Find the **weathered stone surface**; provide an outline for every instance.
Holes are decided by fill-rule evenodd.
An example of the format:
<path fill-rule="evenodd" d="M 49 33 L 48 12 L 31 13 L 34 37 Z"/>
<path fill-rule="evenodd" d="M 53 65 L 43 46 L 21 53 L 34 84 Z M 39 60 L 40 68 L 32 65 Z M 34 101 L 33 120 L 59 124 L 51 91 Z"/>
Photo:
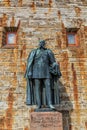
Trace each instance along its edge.
<path fill-rule="evenodd" d="M 1 0 L 0 3 L 0 130 L 30 130 L 29 125 L 30 127 L 30 117 L 29 113 L 34 110 L 34 106 L 30 107 L 25 105 L 26 95 L 26 80 L 24 79 L 24 75 L 26 66 L 27 58 L 31 50 L 37 47 L 40 39 L 45 39 L 50 38 L 47 42 L 47 47 L 51 49 L 55 53 L 56 61 L 59 62 L 62 75 L 60 82 L 59 88 L 60 92 L 60 110 L 70 111 L 63 113 L 63 122 L 64 130 L 86 130 L 87 128 L 87 70 L 87 14 L 87 4 L 86 0 L 65 0 L 67 1 L 61 0 L 62 1 L 54 0 L 14 0 Z M 3 31 L 5 26 L 14 26 L 19 27 L 17 34 L 18 36 L 17 43 L 16 47 L 12 48 L 6 48 L 2 47 L 2 41 Z M 79 47 L 73 46 L 74 47 L 67 46 L 66 28 L 79 28 L 77 33 L 79 37 Z"/>
<path fill-rule="evenodd" d="M 30 130 L 63 130 L 62 114 L 59 112 L 32 112 L 30 115 Z"/>

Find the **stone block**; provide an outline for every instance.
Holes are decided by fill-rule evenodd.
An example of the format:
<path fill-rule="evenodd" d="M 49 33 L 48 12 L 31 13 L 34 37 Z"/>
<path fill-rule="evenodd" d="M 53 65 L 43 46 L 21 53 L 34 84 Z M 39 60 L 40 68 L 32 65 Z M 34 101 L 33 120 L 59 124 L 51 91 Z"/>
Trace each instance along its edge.
<path fill-rule="evenodd" d="M 30 115 L 30 130 L 63 130 L 62 118 L 62 114 L 59 112 L 32 112 Z"/>

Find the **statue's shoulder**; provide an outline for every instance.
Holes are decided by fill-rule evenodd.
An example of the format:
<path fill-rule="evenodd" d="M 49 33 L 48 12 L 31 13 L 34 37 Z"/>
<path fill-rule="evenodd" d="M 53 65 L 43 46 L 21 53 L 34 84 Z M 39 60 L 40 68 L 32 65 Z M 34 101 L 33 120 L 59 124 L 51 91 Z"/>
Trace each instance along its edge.
<path fill-rule="evenodd" d="M 52 50 L 51 49 L 47 49 L 47 51 L 49 54 L 53 54 Z"/>
<path fill-rule="evenodd" d="M 32 59 L 36 53 L 37 49 L 33 49 L 33 51 L 32 49 L 28 56 L 28 61 L 31 57 Z"/>

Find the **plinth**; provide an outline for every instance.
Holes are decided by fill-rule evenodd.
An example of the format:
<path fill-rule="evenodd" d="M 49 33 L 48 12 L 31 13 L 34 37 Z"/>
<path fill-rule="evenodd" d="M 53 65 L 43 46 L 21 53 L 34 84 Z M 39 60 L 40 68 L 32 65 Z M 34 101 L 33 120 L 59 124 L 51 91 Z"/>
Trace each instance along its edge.
<path fill-rule="evenodd" d="M 62 113 L 58 112 L 53 112 L 55 111 L 51 112 L 53 111 L 49 112 L 31 112 L 30 117 L 30 130 L 63 130 L 62 117 Z"/>

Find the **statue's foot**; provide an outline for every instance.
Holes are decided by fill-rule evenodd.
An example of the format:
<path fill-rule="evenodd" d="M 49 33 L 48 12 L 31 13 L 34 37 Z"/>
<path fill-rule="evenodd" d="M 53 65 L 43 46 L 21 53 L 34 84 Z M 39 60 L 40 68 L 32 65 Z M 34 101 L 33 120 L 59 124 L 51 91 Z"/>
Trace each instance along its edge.
<path fill-rule="evenodd" d="M 50 103 L 49 108 L 54 109 L 56 108 L 51 104 Z"/>

